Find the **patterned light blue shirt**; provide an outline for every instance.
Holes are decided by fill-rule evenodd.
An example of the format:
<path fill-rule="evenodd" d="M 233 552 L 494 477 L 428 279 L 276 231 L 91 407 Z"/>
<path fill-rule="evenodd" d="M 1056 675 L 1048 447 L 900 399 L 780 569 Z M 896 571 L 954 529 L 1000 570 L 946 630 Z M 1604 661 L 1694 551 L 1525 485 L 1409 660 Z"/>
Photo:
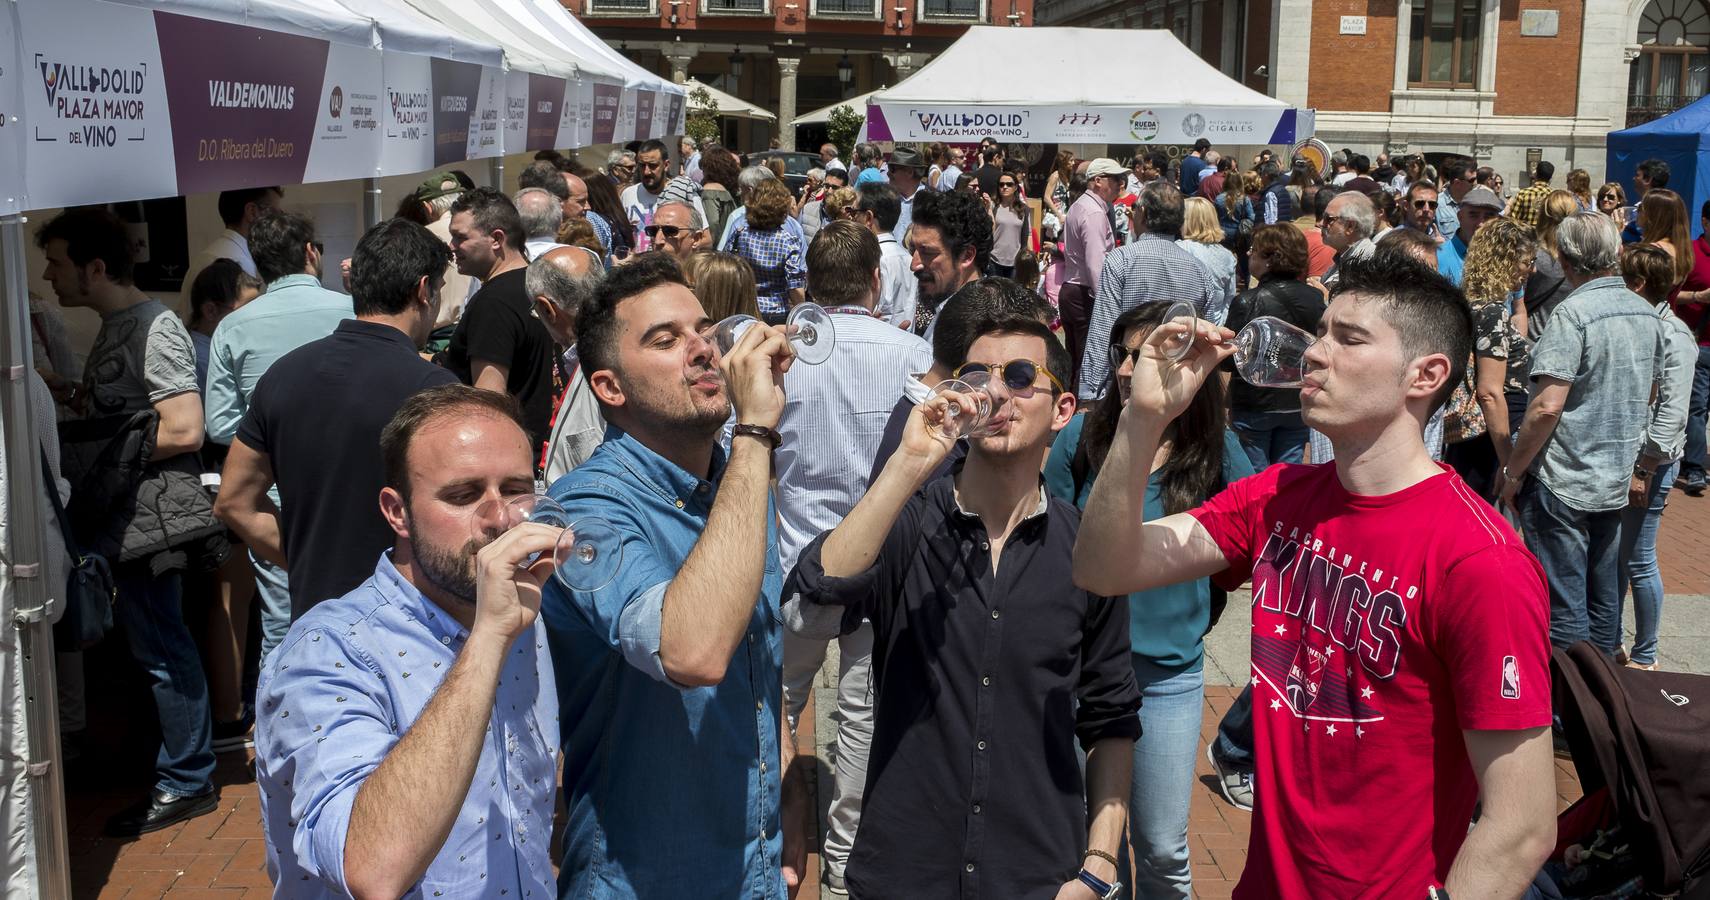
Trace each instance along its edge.
<path fill-rule="evenodd" d="M 566 899 L 693 897 L 780 900 L 785 894 L 780 868 L 779 776 L 782 630 L 778 616 L 781 585 L 774 514 L 769 510 L 762 594 L 720 685 L 684 689 L 669 680 L 658 655 L 664 594 L 705 529 L 726 461 L 715 449 L 711 480 L 695 477 L 615 428 L 590 458 L 552 486 L 550 493 L 576 515 L 600 516 L 623 536 L 621 566 L 614 582 L 595 592 L 568 592 L 554 582 L 544 594 L 542 608 L 559 682 L 567 821 L 559 896 Z"/>
<path fill-rule="evenodd" d="M 348 897 L 343 850 L 357 791 L 423 711 L 453 665 L 469 632 L 402 577 L 386 554 L 369 580 L 344 597 L 321 603 L 299 620 L 265 664 L 257 686 L 256 771 L 267 838 L 268 867 L 277 898 Z M 543 623 L 537 622 L 532 632 L 516 640 L 504 666 L 475 774 L 452 831 L 424 875 L 406 897 L 509 897 L 540 900 L 554 895 L 549 843 L 554 809 L 558 704 Z"/>

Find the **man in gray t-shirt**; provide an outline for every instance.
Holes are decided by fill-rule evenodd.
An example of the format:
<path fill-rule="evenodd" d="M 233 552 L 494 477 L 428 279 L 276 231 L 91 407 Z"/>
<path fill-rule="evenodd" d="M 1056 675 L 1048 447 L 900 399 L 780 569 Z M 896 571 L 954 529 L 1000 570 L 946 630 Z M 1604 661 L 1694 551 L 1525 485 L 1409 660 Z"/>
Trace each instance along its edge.
<path fill-rule="evenodd" d="M 1659 373 L 1665 335 L 1655 311 L 1614 273 L 1619 257 L 1619 238 L 1611 220 L 1593 213 L 1580 213 L 1563 222 L 1558 233 L 1559 249 L 1570 295 L 1557 307 L 1532 351 L 1532 396 L 1514 447 L 1498 481 L 1501 499 L 1517 506 L 1527 542 L 1546 570 L 1551 600 L 1551 641 L 1559 648 L 1588 638 L 1610 655 L 1618 651 L 1621 586 L 1617 556 L 1620 519 L 1648 421 L 1648 398 Z"/>
<path fill-rule="evenodd" d="M 164 305 L 142 293 L 133 283 L 130 244 L 124 223 L 106 209 L 85 208 L 65 212 L 42 225 L 36 238 L 48 261 L 44 274 L 62 306 L 89 308 L 101 316 L 102 324 L 79 385 L 61 384 L 56 399 L 87 419 L 122 419 L 152 408 L 159 416 L 149 463 L 157 463 L 200 450 L 204 435 L 202 402 L 196 388 L 194 348 L 187 329 Z M 217 808 L 207 687 L 198 652 L 181 616 L 181 566 L 167 554 L 112 564 L 118 596 L 114 615 L 123 624 L 130 651 L 147 676 L 157 711 L 161 736 L 152 789 L 137 804 L 119 812 L 107 825 L 109 835 L 128 836 L 160 830 Z"/>

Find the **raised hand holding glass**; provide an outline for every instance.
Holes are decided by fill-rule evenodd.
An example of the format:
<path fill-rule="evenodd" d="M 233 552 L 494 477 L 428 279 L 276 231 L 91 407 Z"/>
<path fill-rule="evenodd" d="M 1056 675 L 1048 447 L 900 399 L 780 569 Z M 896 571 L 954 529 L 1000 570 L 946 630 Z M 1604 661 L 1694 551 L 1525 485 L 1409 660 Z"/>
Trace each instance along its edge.
<path fill-rule="evenodd" d="M 545 495 L 526 494 L 504 499 L 485 501 L 476 508 L 472 535 L 477 545 L 483 545 L 523 522 L 533 522 L 564 529 L 554 549 L 554 575 L 566 588 L 586 592 L 596 591 L 613 581 L 621 563 L 621 537 L 609 523 L 597 517 L 574 518 L 560 503 Z M 538 558 L 528 560 L 527 565 L 532 565 Z"/>
<path fill-rule="evenodd" d="M 1243 379 L 1256 387 L 1297 388 L 1302 385 L 1307 366 L 1304 356 L 1316 340 L 1314 335 L 1276 317 L 1262 316 L 1250 321 L 1237 335 L 1235 341 L 1234 366 Z"/>
<path fill-rule="evenodd" d="M 835 345 L 835 331 L 828 313 L 821 307 L 811 302 L 802 302 L 790 311 L 785 324 L 787 336 L 797 358 L 807 364 L 817 365 L 828 360 Z M 714 327 L 713 340 L 721 355 L 727 354 L 747 329 L 758 320 L 751 316 L 739 314 L 722 320 Z"/>

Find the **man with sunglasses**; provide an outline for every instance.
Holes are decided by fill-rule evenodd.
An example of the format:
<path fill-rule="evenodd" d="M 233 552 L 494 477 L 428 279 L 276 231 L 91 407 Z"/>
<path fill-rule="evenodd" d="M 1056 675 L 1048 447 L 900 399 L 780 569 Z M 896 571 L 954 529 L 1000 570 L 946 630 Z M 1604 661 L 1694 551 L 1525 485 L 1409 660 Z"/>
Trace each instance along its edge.
<path fill-rule="evenodd" d="M 1403 201 L 1403 210 L 1401 227 L 1413 229 L 1434 237 L 1438 237 L 1437 218 L 1439 205 L 1439 190 L 1430 181 L 1415 181 L 1409 186 Z"/>
<path fill-rule="evenodd" d="M 668 162 L 665 145 L 655 138 L 643 144 L 635 155 L 636 181 L 624 188 L 620 196 L 620 202 L 634 229 L 640 234 L 651 221 L 666 186 Z M 638 241 L 637 253 L 651 248 L 651 244 L 645 239 Z"/>
<path fill-rule="evenodd" d="M 1460 202 L 1476 184 L 1478 168 L 1470 159 L 1451 159 L 1442 166 L 1441 173 L 1446 185 L 1445 195 L 1439 198 L 1440 205 L 1436 215 L 1437 231 L 1445 241 L 1454 236 L 1460 226 L 1459 217 Z"/>
<path fill-rule="evenodd" d="M 654 210 L 652 222 L 642 229 L 651 248 L 671 254 L 681 264 L 686 262 L 695 250 L 705 247 L 709 242 L 709 235 L 699 211 L 689 204 L 679 201 L 670 201 L 661 204 Z"/>
<path fill-rule="evenodd" d="M 1073 506 L 1045 494 L 1040 470 L 1043 454 L 1074 413 L 1075 403 L 1056 372 L 1068 368 L 1068 353 L 1044 323 L 1022 316 L 986 320 L 957 374 L 987 373 L 993 381 L 991 416 L 967 441 L 967 455 L 946 478 L 929 478 L 958 443 L 943 394 L 913 409 L 899 449 L 848 516 L 805 548 L 785 587 L 786 606 L 840 609 L 843 632 L 871 618 L 874 636 L 875 725 L 862 820 L 845 876 L 853 897 L 1047 896 L 1085 898 L 1114 896 L 1140 701 L 1129 656 L 1127 598 L 1094 596 L 1068 586 L 1078 516 Z M 1076 742 L 1086 753 L 1084 774 Z"/>

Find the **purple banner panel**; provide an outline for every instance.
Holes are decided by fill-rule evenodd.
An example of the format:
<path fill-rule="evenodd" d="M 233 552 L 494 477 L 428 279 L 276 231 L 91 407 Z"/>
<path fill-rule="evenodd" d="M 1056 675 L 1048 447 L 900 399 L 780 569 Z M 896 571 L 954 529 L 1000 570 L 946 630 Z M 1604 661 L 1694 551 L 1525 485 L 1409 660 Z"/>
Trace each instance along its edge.
<path fill-rule="evenodd" d="M 328 54 L 326 41 L 157 11 L 155 19 L 173 135 L 178 193 L 187 194 L 251 186 L 302 183 L 312 141 Z"/>
<path fill-rule="evenodd" d="M 551 149 L 555 147 L 559 124 L 560 108 L 564 101 L 565 91 L 565 79 L 530 73 L 529 78 L 527 125 L 525 144 L 527 150 Z"/>
<path fill-rule="evenodd" d="M 666 135 L 682 133 L 683 125 L 681 119 L 684 103 L 684 95 L 674 92 L 670 97 L 669 112 L 666 125 Z"/>
<path fill-rule="evenodd" d="M 431 78 L 433 98 L 434 166 L 464 161 L 469 157 L 468 136 L 472 112 L 476 105 L 481 83 L 481 65 L 461 62 L 433 57 L 431 61 Z"/>
<path fill-rule="evenodd" d="M 656 136 L 652 133 L 654 108 L 657 96 L 656 92 L 643 90 L 638 92 L 637 97 L 636 139 L 643 140 Z"/>
<path fill-rule="evenodd" d="M 612 144 L 616 126 L 618 109 L 623 91 L 621 85 L 594 83 L 593 144 Z"/>

